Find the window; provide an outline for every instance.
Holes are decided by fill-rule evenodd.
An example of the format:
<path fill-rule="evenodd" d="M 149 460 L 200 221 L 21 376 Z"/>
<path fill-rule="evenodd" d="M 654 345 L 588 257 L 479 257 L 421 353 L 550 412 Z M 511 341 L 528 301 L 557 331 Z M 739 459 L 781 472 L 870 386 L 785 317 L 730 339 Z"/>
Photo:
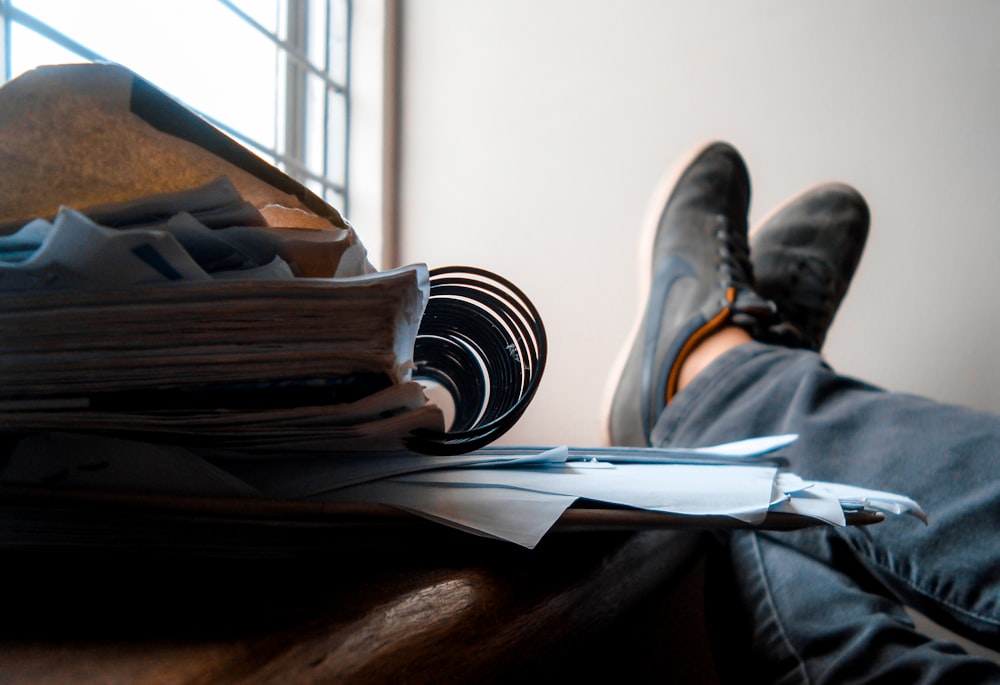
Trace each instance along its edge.
<path fill-rule="evenodd" d="M 352 15 L 352 0 L 173 0 L 166 2 L 115 0 L 0 0 L 0 17 L 3 21 L 2 75 L 6 81 L 39 65 L 87 61 L 109 61 L 122 64 L 179 100 L 249 148 L 307 186 L 343 213 L 349 216 L 350 66 Z"/>

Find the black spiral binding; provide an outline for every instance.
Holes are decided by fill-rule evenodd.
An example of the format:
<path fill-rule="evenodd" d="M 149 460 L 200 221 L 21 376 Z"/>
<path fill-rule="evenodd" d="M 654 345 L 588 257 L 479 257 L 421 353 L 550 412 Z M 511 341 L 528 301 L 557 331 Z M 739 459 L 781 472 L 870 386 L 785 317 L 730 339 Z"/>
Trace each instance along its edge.
<path fill-rule="evenodd" d="M 420 430 L 407 439 L 409 449 L 431 455 L 455 455 L 475 450 L 495 440 L 509 430 L 524 412 L 536 392 L 544 369 L 547 353 L 547 341 L 544 327 L 538 312 L 522 291 L 502 277 L 479 268 L 451 266 L 430 270 L 430 298 L 419 328 L 414 350 L 415 380 L 436 383 L 451 395 L 455 409 L 454 419 L 446 431 Z"/>

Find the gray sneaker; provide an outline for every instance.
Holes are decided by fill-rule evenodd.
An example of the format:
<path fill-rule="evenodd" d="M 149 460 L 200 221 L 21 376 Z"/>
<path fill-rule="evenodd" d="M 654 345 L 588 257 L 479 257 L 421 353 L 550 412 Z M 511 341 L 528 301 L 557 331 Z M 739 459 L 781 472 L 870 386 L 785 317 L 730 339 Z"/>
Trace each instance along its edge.
<path fill-rule="evenodd" d="M 825 183 L 810 188 L 787 201 L 765 218 L 751 234 L 751 257 L 756 277 L 757 292 L 775 302 L 785 324 L 764 329 L 755 336 L 762 341 L 820 351 L 834 317 L 846 293 L 861 256 L 868 234 L 870 219 L 869 208 L 860 193 L 850 186 L 838 183 Z"/>
<path fill-rule="evenodd" d="M 619 358 L 619 371 L 612 375 L 606 402 L 606 438 L 611 445 L 648 446 L 651 428 L 675 391 L 681 362 L 699 342 L 728 323 L 755 328 L 776 321 L 776 306 L 755 293 L 747 246 L 747 216 L 750 193 L 749 175 L 740 154 L 726 142 L 712 142 L 698 149 L 654 198 L 654 211 L 646 221 L 646 248 L 641 253 L 640 273 L 645 276 L 641 291 L 646 298 L 630 339 Z"/>

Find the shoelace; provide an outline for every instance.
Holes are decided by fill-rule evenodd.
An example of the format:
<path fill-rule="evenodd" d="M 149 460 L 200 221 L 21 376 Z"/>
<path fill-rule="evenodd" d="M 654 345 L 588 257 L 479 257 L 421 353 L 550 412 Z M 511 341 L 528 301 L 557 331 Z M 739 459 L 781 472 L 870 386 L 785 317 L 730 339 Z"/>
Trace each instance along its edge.
<path fill-rule="evenodd" d="M 715 234 L 717 242 L 719 284 L 723 292 L 733 287 L 736 292 L 735 300 L 732 304 L 732 323 L 749 331 L 754 338 L 762 330 L 780 324 L 780 316 L 775 302 L 762 296 L 756 291 L 751 262 L 749 258 L 749 247 L 746 232 L 730 230 L 724 216 L 718 216 Z"/>

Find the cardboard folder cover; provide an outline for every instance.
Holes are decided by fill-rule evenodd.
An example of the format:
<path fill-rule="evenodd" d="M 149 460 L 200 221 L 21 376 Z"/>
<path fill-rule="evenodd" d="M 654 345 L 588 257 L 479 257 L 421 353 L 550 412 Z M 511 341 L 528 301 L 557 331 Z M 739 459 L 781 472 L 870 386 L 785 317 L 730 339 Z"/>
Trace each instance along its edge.
<path fill-rule="evenodd" d="M 185 191 L 227 177 L 242 197 L 259 211 L 270 227 L 292 229 L 281 232 L 287 250 L 294 255 L 304 277 L 345 275 L 341 257 L 348 251 L 361 255 L 352 261 L 362 273 L 373 270 L 353 228 L 335 209 L 299 182 L 257 156 L 162 91 L 124 67 L 113 64 L 70 64 L 38 67 L 0 87 L 0 234 L 10 234 L 34 218 L 54 216 L 62 205 L 84 210 L 158 194 Z M 328 229 L 319 236 L 312 229 Z"/>
<path fill-rule="evenodd" d="M 0 91 L 0 189 L 0 225 L 55 214 L 60 205 L 82 208 L 199 186 L 227 175 L 243 197 L 260 210 L 272 226 L 326 228 L 348 228 L 340 213 L 298 182 L 260 158 L 161 91 L 126 68 L 111 64 L 77 64 L 41 67 L 10 81 Z"/>

